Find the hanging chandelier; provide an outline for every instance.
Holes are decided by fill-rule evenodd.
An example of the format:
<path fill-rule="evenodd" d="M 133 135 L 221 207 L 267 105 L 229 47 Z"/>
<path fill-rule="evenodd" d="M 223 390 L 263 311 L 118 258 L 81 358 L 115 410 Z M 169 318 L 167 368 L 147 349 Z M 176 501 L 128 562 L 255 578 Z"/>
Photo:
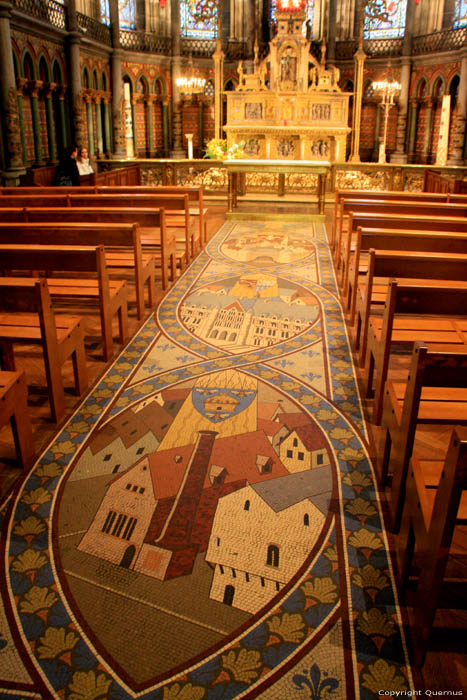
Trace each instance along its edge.
<path fill-rule="evenodd" d="M 188 74 L 185 76 L 181 76 L 176 79 L 176 84 L 181 94 L 190 95 L 203 93 L 206 83 L 206 79 L 195 75 L 193 63 L 191 54 L 190 53 L 188 64 Z"/>

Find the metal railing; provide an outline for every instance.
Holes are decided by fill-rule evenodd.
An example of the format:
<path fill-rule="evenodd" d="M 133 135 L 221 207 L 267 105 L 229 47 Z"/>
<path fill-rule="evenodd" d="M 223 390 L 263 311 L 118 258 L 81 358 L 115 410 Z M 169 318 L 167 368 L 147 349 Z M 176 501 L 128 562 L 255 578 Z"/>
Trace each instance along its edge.
<path fill-rule="evenodd" d="M 398 56 L 402 54 L 403 38 L 391 38 L 389 39 L 382 39 L 364 40 L 363 44 L 363 48 L 367 56 L 376 57 L 381 57 Z M 341 60 L 352 59 L 359 45 L 357 40 L 336 41 L 336 59 Z"/>
<path fill-rule="evenodd" d="M 216 39 L 194 39 L 182 38 L 181 43 L 181 51 L 182 55 L 205 56 L 210 58 L 216 49 Z"/>
<path fill-rule="evenodd" d="M 88 37 L 96 41 L 111 46 L 111 33 L 110 29 L 107 25 L 92 18 L 87 15 L 78 12 L 76 12 L 79 31 L 86 35 Z"/>
<path fill-rule="evenodd" d="M 159 36 L 153 33 L 136 30 L 120 30 L 120 43 L 122 48 L 133 51 L 148 52 L 161 55 L 171 55 L 171 37 Z"/>
<path fill-rule="evenodd" d="M 13 5 L 19 10 L 29 15 L 37 18 L 59 28 L 66 29 L 66 9 L 63 4 L 54 0 L 26 0 L 12 0 Z"/>
<path fill-rule="evenodd" d="M 467 28 L 465 28 L 442 31 L 414 37 L 412 48 L 412 54 L 417 55 L 437 52 L 438 51 L 446 51 L 460 48 L 467 43 Z"/>

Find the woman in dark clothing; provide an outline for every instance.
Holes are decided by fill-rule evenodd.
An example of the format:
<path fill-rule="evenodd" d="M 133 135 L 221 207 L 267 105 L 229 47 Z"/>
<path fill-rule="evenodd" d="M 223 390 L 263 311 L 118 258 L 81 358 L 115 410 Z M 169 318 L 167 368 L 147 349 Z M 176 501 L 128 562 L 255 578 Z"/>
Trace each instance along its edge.
<path fill-rule="evenodd" d="M 65 151 L 57 167 L 54 183 L 53 184 L 57 186 L 79 186 L 80 182 L 78 168 L 76 160 L 77 154 L 77 147 L 68 147 Z"/>

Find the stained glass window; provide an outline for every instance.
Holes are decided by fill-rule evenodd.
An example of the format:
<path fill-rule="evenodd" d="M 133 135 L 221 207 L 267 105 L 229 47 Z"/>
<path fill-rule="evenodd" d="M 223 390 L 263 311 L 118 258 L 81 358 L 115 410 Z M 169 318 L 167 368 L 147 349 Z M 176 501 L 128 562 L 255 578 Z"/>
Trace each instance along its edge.
<path fill-rule="evenodd" d="M 110 25 L 110 19 L 109 0 L 100 0 L 100 12 L 101 22 L 106 23 L 104 24 Z"/>
<path fill-rule="evenodd" d="M 453 29 L 461 28 L 467 26 L 467 0 L 456 0 L 454 15 Z"/>
<path fill-rule="evenodd" d="M 135 0 L 119 0 L 118 4 L 119 8 L 119 23 L 121 28 L 126 29 L 135 29 Z"/>
<path fill-rule="evenodd" d="M 311 28 L 313 24 L 314 12 L 314 0 L 307 0 L 306 10 L 305 17 L 305 21 L 303 27 L 303 34 L 306 36 L 307 22 Z M 276 10 L 277 4 L 276 0 L 271 0 L 270 5 L 270 23 L 275 25 L 276 19 Z"/>
<path fill-rule="evenodd" d="M 365 6 L 364 27 L 364 37 L 368 39 L 377 39 L 396 38 L 404 35 L 405 31 L 405 27 L 407 0 L 369 0 Z"/>
<path fill-rule="evenodd" d="M 197 0 L 181 0 L 180 6 L 181 36 L 192 38 L 213 39 L 217 37 L 217 14 L 218 10 L 217 3 L 213 10 L 213 15 L 211 19 L 205 22 L 199 22 L 196 17 Z"/>

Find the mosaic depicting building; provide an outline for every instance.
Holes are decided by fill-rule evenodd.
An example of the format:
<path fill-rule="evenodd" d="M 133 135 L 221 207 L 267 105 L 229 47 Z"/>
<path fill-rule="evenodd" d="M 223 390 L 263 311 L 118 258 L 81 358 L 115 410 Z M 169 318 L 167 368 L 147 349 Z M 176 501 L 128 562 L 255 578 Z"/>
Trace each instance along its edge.
<path fill-rule="evenodd" d="M 78 545 L 80 551 L 162 581 L 191 575 L 197 555 L 202 554 L 214 572 L 210 598 L 249 612 L 256 612 L 287 582 L 315 545 L 327 514 L 332 485 L 330 458 L 325 435 L 304 412 L 284 410 L 283 402 L 262 400 L 257 381 L 233 369 L 200 378 L 192 387 L 177 392 L 185 397 L 172 421 L 168 422 L 157 448 L 136 460 L 129 460 L 110 480 L 96 513 Z M 110 451 L 109 434 L 128 422 L 129 410 L 106 425 L 89 450 Z M 144 409 L 149 429 L 145 432 L 155 434 L 149 417 L 152 411 L 159 421 L 169 414 L 166 407 L 172 404 L 172 395 L 161 393 L 161 401 L 146 402 Z M 298 545 L 291 549 L 287 541 L 285 520 L 299 529 Z M 78 462 L 75 470 L 83 476 L 82 465 Z M 85 452 L 82 459 L 87 463 L 90 456 Z"/>

